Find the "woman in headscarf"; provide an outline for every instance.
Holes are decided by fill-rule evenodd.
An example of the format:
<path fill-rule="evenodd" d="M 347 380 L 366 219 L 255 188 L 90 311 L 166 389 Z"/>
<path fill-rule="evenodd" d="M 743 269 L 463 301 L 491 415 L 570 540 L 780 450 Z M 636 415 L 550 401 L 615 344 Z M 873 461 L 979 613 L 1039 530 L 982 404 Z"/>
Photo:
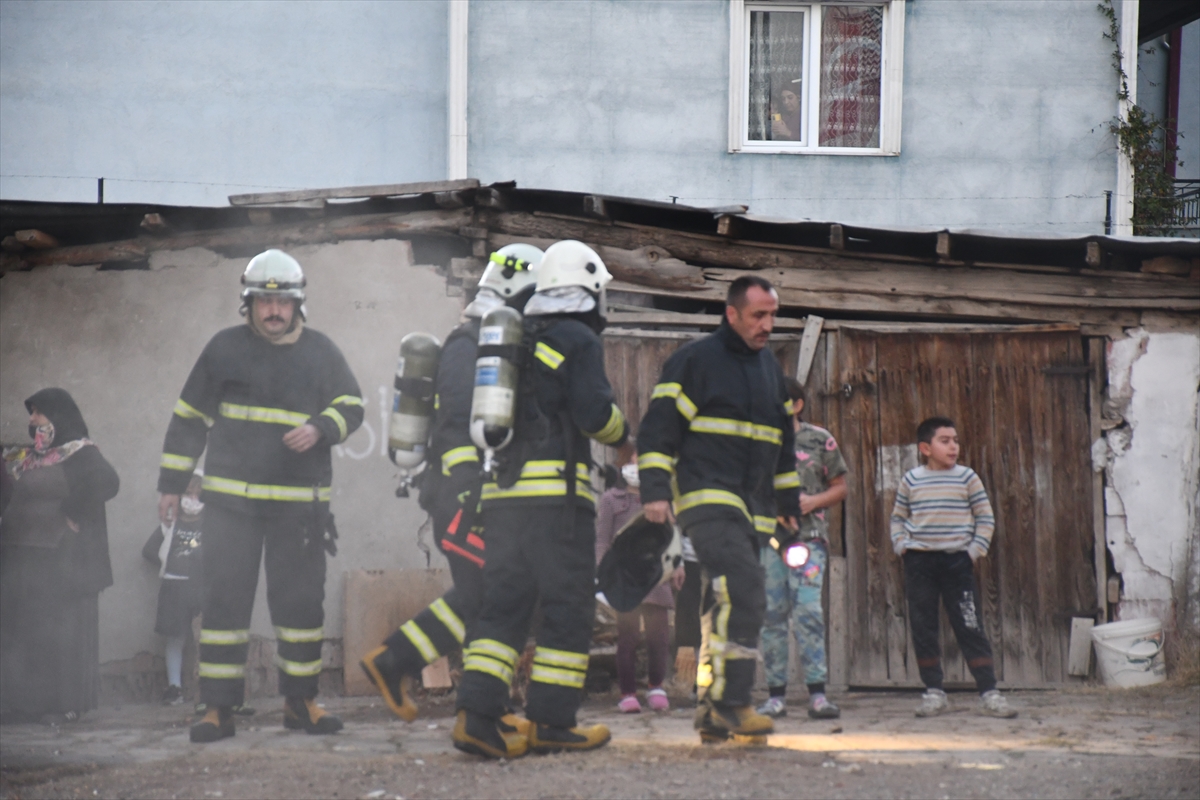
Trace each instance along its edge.
<path fill-rule="evenodd" d="M 88 429 L 74 400 L 62 388 L 41 389 L 25 401 L 33 445 L 4 448 L 3 490 L 0 494 L 0 713 L 9 718 L 38 718 L 48 714 L 70 721 L 96 706 L 99 682 L 98 593 L 112 584 L 104 503 L 119 492 L 119 476 L 88 437 Z"/>

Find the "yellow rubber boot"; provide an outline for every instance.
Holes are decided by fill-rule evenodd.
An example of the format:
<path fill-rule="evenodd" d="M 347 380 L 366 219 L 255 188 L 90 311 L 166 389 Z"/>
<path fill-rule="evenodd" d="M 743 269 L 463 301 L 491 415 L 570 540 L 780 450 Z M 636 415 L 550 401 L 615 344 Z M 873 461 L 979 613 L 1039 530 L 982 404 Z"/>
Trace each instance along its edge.
<path fill-rule="evenodd" d="M 235 727 L 230 709 L 226 707 L 209 707 L 200 721 L 191 726 L 189 733 L 190 741 L 194 743 L 208 743 L 235 736 Z"/>
<path fill-rule="evenodd" d="M 293 730 L 305 730 L 308 734 L 319 735 L 324 735 L 338 732 L 343 728 L 343 724 L 339 718 L 326 712 L 316 704 L 315 699 L 293 698 L 287 698 L 285 702 L 284 721 L 285 728 Z"/>
<path fill-rule="evenodd" d="M 552 753 L 565 750 L 580 751 L 596 749 L 611 741 L 611 734 L 607 726 L 600 724 L 586 727 L 560 728 L 537 724 L 532 726 L 529 742 L 530 749 L 540 753 Z"/>
<path fill-rule="evenodd" d="M 525 755 L 529 749 L 526 737 L 518 733 L 502 733 L 497 720 L 460 709 L 457 714 L 456 723 L 452 736 L 454 747 L 462 751 L 487 758 L 516 758 Z"/>
<path fill-rule="evenodd" d="M 516 733 L 528 739 L 535 725 L 530 721 L 513 713 L 508 713 L 501 717 L 497 726 L 502 734 L 509 733 Z"/>
<path fill-rule="evenodd" d="M 387 646 L 381 646 L 367 653 L 360 662 L 360 666 L 382 696 L 388 706 L 398 717 L 407 722 L 412 722 L 417 716 L 418 708 L 412 700 L 410 691 L 412 680 L 411 676 L 399 672 L 394 666 L 394 656 Z"/>
<path fill-rule="evenodd" d="M 774 724 L 771 718 L 757 713 L 752 705 L 738 706 L 728 706 L 714 703 L 710 706 L 709 721 L 711 726 L 725 729 L 730 735 L 754 737 L 766 735 L 774 732 Z"/>

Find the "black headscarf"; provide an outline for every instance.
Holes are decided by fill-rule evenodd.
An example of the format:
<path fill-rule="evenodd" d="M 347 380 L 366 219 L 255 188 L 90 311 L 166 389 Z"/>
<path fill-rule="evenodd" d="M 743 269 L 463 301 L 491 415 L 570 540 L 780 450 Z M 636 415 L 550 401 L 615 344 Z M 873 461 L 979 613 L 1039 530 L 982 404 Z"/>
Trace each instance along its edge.
<path fill-rule="evenodd" d="M 60 388 L 47 388 L 37 392 L 25 400 L 25 405 L 29 413 L 36 411 L 47 417 L 54 426 L 55 434 L 50 446 L 59 446 L 68 442 L 88 437 L 88 430 L 78 406 L 68 392 Z"/>

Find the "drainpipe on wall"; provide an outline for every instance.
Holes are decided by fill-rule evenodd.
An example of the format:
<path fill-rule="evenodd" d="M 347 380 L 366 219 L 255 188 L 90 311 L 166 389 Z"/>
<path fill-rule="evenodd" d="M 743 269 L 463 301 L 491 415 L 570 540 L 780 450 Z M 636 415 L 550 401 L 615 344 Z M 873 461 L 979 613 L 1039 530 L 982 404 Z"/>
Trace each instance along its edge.
<path fill-rule="evenodd" d="M 1120 44 L 1122 59 L 1122 68 L 1127 77 L 1128 97 L 1119 101 L 1118 113 L 1121 120 L 1128 121 L 1131 106 L 1136 103 L 1139 6 L 1137 0 L 1121 0 L 1119 10 Z M 1134 178 L 1132 162 L 1127 154 L 1118 145 L 1117 183 L 1115 201 L 1113 232 L 1118 235 L 1133 235 L 1134 189 Z"/>
<path fill-rule="evenodd" d="M 467 178 L 468 131 L 467 126 L 468 74 L 468 22 L 469 0 L 449 0 L 449 48 L 448 82 L 447 93 L 448 120 L 447 176 L 451 180 Z"/>

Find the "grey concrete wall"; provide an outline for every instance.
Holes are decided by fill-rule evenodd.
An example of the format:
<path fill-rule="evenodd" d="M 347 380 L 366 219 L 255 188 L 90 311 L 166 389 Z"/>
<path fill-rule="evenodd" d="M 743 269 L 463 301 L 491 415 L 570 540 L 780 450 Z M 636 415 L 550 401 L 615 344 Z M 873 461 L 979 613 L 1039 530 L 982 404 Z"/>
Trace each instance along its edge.
<path fill-rule="evenodd" d="M 106 176 L 106 201 L 225 206 L 226 195 L 280 188 L 310 188 L 442 179 L 445 175 L 447 16 L 444 0 L 407 0 L 403 2 L 247 2 L 240 0 L 172 2 L 5 0 L 0 5 L 0 191 L 3 198 L 90 202 L 96 198 L 96 177 Z"/>
<path fill-rule="evenodd" d="M 239 276 L 248 259 L 227 259 L 205 250 L 155 253 L 150 271 L 98 271 L 88 268 L 54 267 L 4 275 L 0 286 L 0 437 L 6 442 L 27 441 L 24 398 L 43 387 L 60 386 L 71 392 L 82 410 L 95 442 L 121 475 L 121 492 L 107 507 L 115 585 L 101 593 L 101 661 L 128 659 L 140 651 L 160 652 L 162 644 L 153 632 L 158 572 L 140 558 L 140 548 L 156 524 L 156 482 L 163 435 L 184 380 L 209 337 L 222 327 L 238 323 Z M 291 251 L 307 270 L 310 325 L 331 336 L 343 351 L 362 388 L 366 405 L 365 424 L 334 452 L 334 508 L 341 535 L 339 555 L 330 561 L 326 591 L 326 637 L 341 637 L 344 570 L 365 568 L 394 569 L 425 567 L 425 556 L 416 548 L 416 532 L 424 517 L 414 501 L 393 497 L 398 472 L 386 457 L 384 413 L 390 407 L 391 385 L 401 336 L 420 329 L 443 337 L 457 321 L 462 300 L 446 296 L 445 281 L 429 267 L 412 266 L 411 248 L 403 241 L 382 241 L 303 247 Z M 272 639 L 261 579 L 252 632 Z M 445 566 L 435 551 L 433 566 Z"/>
<path fill-rule="evenodd" d="M 1093 0 L 943 2 L 916 0 L 907 4 L 904 74 L 902 154 L 896 158 L 727 153 L 729 41 L 728 4 L 722 0 L 650 0 L 634 3 L 599 0 L 564 3 L 510 0 L 470 4 L 469 172 L 486 181 L 512 179 L 523 185 L 600 192 L 702 204 L 748 202 L 757 213 L 884 225 L 950 225 L 1081 234 L 1103 232 L 1104 190 L 1116 188 L 1116 150 L 1106 125 L 1116 112 L 1116 78 L 1109 62 L 1112 45 L 1101 37 L 1106 25 Z"/>

